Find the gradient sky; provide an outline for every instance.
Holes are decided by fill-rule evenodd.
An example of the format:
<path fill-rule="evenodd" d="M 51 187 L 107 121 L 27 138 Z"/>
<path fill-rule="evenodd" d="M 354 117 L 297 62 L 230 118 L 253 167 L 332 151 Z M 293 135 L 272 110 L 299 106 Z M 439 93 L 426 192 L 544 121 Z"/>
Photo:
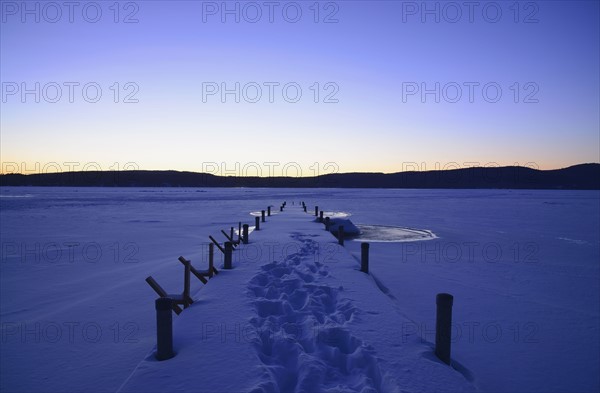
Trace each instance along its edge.
<path fill-rule="evenodd" d="M 472 21 L 464 2 L 426 2 L 428 9 L 439 7 L 439 24 L 433 14 L 422 14 L 422 2 L 384 1 L 353 1 L 319 2 L 319 22 L 315 24 L 314 1 L 275 2 L 272 24 L 264 2 L 237 2 L 241 16 L 238 24 L 234 15 L 222 15 L 222 2 L 180 1 L 121 2 L 116 24 L 113 1 L 99 2 L 102 15 L 97 23 L 89 23 L 82 14 L 86 2 L 79 2 L 71 24 L 66 6 L 60 19 L 46 2 L 26 2 L 31 9 L 39 8 L 39 24 L 35 14 L 22 14 L 22 2 L 2 1 L 1 72 L 2 89 L 0 150 L 3 172 L 12 172 L 16 162 L 23 173 L 54 171 L 56 162 L 62 170 L 124 168 L 167 169 L 255 175 L 252 163 L 257 163 L 262 176 L 283 174 L 282 167 L 291 168 L 287 175 L 324 173 L 362 171 L 395 172 L 407 169 L 436 169 L 495 163 L 501 165 L 517 164 L 549 169 L 600 161 L 599 86 L 599 1 L 580 1 L 496 2 L 476 2 Z M 203 97 L 203 83 L 224 83 L 233 90 L 236 82 L 262 84 L 262 98 L 256 103 L 218 95 Z M 37 104 L 34 95 L 6 95 L 14 85 L 34 89 L 35 83 L 62 85 L 62 98 L 55 104 L 41 96 Z M 436 83 L 449 88 L 437 104 L 433 94 L 402 97 L 408 83 L 433 89 Z M 84 101 L 81 86 L 91 81 L 102 87 L 102 97 L 96 104 Z M 302 87 L 302 96 L 297 103 L 285 102 L 281 87 L 290 81 Z M 481 87 L 489 83 L 502 87 L 502 95 L 497 103 L 486 102 Z M 124 85 L 130 81 L 138 86 L 137 103 L 124 103 Z M 323 89 L 329 81 L 339 87 L 336 104 L 322 102 L 334 87 Z M 271 104 L 265 82 L 279 82 Z M 64 82 L 77 82 L 72 104 Z M 453 104 L 454 84 L 462 85 L 462 97 Z M 478 83 L 471 103 L 465 82 Z M 119 103 L 115 103 L 111 86 L 120 82 Z M 291 24 L 296 4 L 303 10 L 299 21 Z M 321 85 L 317 104 L 311 88 L 317 81 Z M 537 87 L 536 103 L 523 101 Z M 254 24 L 255 4 L 261 8 L 262 17 Z M 132 11 L 138 23 L 122 23 Z M 331 12 L 338 23 L 322 23 Z M 87 18 L 93 20 L 95 7 L 87 7 Z M 497 9 L 503 14 L 492 24 Z M 213 163 L 227 163 L 216 171 Z M 48 84 L 49 99 L 56 94 Z M 515 82 L 520 93 L 515 103 Z M 234 9 L 236 2 L 227 2 L 227 7 Z M 463 14 L 457 18 L 456 4 Z"/>

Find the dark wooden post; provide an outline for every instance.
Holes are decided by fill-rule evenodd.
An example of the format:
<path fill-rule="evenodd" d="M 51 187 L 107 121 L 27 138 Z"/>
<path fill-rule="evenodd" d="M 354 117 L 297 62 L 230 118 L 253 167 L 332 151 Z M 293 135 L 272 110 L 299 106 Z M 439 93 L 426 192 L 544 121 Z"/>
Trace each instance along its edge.
<path fill-rule="evenodd" d="M 175 356 L 173 349 L 172 318 L 172 313 L 171 311 L 173 306 L 172 299 L 168 297 L 159 297 L 155 302 L 157 329 L 157 350 L 155 356 L 159 361 L 169 359 Z"/>
<path fill-rule="evenodd" d="M 233 248 L 231 242 L 225 242 L 224 264 L 224 269 L 232 269 L 232 252 Z"/>
<path fill-rule="evenodd" d="M 265 210 L 262 210 L 261 213 L 261 218 L 262 222 L 265 222 Z"/>
<path fill-rule="evenodd" d="M 282 204 L 280 207 L 280 212 L 283 212 L 283 208 L 284 208 Z"/>
<path fill-rule="evenodd" d="M 307 207 L 305 206 L 303 206 L 303 209 L 306 214 L 307 211 Z"/>
<path fill-rule="evenodd" d="M 437 313 L 436 318 L 436 340 L 435 353 L 438 358 L 450 366 L 451 360 L 451 332 L 452 316 L 453 296 L 446 293 L 441 293 L 436 296 Z"/>
<path fill-rule="evenodd" d="M 241 242 L 242 236 L 242 224 L 243 223 L 239 222 L 238 231 L 238 244 L 242 243 Z"/>
<path fill-rule="evenodd" d="M 224 253 L 224 249 L 220 245 L 213 237 L 209 235 L 210 240 L 215 244 L 220 251 Z"/>
<path fill-rule="evenodd" d="M 214 266 L 214 245 L 215 244 L 211 243 L 209 245 L 209 257 L 208 255 L 209 261 L 209 278 L 212 278 L 213 274 Z"/>
<path fill-rule="evenodd" d="M 255 228 L 256 230 L 260 230 L 260 219 L 259 217 L 255 217 Z"/>
<path fill-rule="evenodd" d="M 230 237 L 230 235 L 225 232 L 226 231 L 221 230 L 222 234 L 226 237 L 227 240 L 232 242 L 233 244 L 234 242 L 234 241 L 232 237 Z"/>
<path fill-rule="evenodd" d="M 325 221 L 324 219 L 325 225 L 325 230 L 329 231 L 330 223 L 330 217 L 325 217 Z"/>
<path fill-rule="evenodd" d="M 323 212 L 322 209 L 319 213 L 319 222 L 323 222 Z"/>
<path fill-rule="evenodd" d="M 270 216 L 271 216 L 271 206 L 268 206 L 267 209 L 267 215 Z"/>
<path fill-rule="evenodd" d="M 243 242 L 244 244 L 248 244 L 248 236 L 249 228 L 248 224 L 244 224 L 243 227 Z"/>
<path fill-rule="evenodd" d="M 183 301 L 184 309 L 188 307 L 189 306 L 191 302 L 190 293 L 190 282 L 191 264 L 189 260 L 184 260 L 184 282 Z"/>
<path fill-rule="evenodd" d="M 178 259 L 182 264 L 186 265 L 186 263 L 189 263 L 190 271 L 193 274 L 204 284 L 207 284 L 207 279 L 198 271 L 191 265 L 191 261 L 188 260 L 182 256 L 181 255 Z M 188 293 L 189 304 L 193 304 L 193 300 L 189 297 Z"/>
<path fill-rule="evenodd" d="M 318 212 L 319 210 L 318 206 L 315 206 L 315 214 L 313 215 L 318 216 Z"/>
<path fill-rule="evenodd" d="M 369 273 L 369 243 L 365 242 L 361 243 L 361 271 L 365 273 Z"/>
<path fill-rule="evenodd" d="M 340 225 L 338 228 L 338 241 L 339 245 L 344 245 L 344 227 Z"/>
<path fill-rule="evenodd" d="M 168 295 L 164 289 L 151 277 L 153 276 L 147 276 L 146 281 L 152 288 L 160 297 L 168 297 Z M 179 315 L 183 310 L 176 304 L 172 304 L 172 308 L 174 312 Z"/>

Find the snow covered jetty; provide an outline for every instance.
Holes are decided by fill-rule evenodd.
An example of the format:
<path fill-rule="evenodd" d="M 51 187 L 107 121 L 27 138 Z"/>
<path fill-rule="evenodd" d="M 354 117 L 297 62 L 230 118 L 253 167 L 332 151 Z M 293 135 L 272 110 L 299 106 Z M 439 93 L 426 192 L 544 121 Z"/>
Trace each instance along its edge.
<path fill-rule="evenodd" d="M 172 320 L 173 356 L 163 361 L 158 361 L 155 347 L 120 387 L 119 392 L 415 392 L 448 392 L 475 391 L 474 387 L 463 374 L 436 357 L 434 344 L 423 340 L 416 329 L 404 329 L 415 324 L 395 306 L 385 290 L 378 286 L 376 278 L 361 271 L 361 264 L 319 222 L 323 217 L 307 213 L 304 205 L 284 206 L 276 214 L 258 217 L 259 228 L 250 232 L 247 225 L 235 240 L 234 234 L 223 232 L 229 241 L 223 246 L 216 244 L 221 251 L 207 271 L 198 271 L 191 261 L 181 258 L 186 273 L 183 293 L 173 300 L 187 308 Z M 190 289 L 190 272 L 206 285 L 195 291 Z M 171 303 L 167 303 L 166 315 L 172 318 Z M 172 328 L 158 325 L 159 330 Z M 156 309 L 159 316 L 166 311 Z"/>

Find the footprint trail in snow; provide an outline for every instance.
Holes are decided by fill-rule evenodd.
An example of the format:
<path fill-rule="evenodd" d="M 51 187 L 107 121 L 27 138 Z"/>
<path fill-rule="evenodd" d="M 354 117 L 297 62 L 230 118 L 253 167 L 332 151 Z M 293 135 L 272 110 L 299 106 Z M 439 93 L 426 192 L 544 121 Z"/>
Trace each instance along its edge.
<path fill-rule="evenodd" d="M 381 392 L 382 377 L 373 348 L 352 335 L 346 327 L 359 312 L 350 301 L 339 295 L 344 289 L 338 282 L 336 287 L 327 265 L 317 260 L 318 243 L 307 236 L 296 233 L 291 236 L 298 245 L 297 252 L 287 255 L 284 259 L 261 266 L 261 271 L 249 281 L 248 287 L 257 315 L 250 320 L 257 332 L 254 344 L 264 368 L 261 384 L 252 392 Z"/>

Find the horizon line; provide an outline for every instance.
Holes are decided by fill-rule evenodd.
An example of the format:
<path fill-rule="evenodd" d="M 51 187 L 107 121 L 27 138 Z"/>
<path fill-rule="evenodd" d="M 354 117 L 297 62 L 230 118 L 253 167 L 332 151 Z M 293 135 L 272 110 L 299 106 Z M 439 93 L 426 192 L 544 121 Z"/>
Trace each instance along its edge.
<path fill-rule="evenodd" d="M 404 173 L 420 173 L 457 171 L 475 169 L 497 169 L 516 168 L 528 169 L 542 172 L 563 170 L 579 166 L 594 165 L 600 165 L 600 162 L 585 162 L 564 167 L 549 169 L 542 169 L 519 165 L 491 166 L 473 166 L 457 168 L 422 170 L 412 170 L 393 172 L 351 172 L 327 173 L 318 175 L 306 176 L 259 176 L 215 174 L 216 173 L 189 171 L 191 170 L 163 169 L 144 169 L 122 170 L 105 170 L 73 171 L 52 172 L 40 173 L 24 173 L 16 172 L 4 173 L 0 172 L 0 176 L 18 175 L 23 176 L 50 175 L 74 174 L 81 173 L 116 173 L 149 172 L 165 172 L 186 173 L 204 175 L 208 175 L 225 178 L 259 178 L 263 179 L 276 178 L 314 178 L 335 175 L 369 174 L 384 175 L 390 175 Z"/>

